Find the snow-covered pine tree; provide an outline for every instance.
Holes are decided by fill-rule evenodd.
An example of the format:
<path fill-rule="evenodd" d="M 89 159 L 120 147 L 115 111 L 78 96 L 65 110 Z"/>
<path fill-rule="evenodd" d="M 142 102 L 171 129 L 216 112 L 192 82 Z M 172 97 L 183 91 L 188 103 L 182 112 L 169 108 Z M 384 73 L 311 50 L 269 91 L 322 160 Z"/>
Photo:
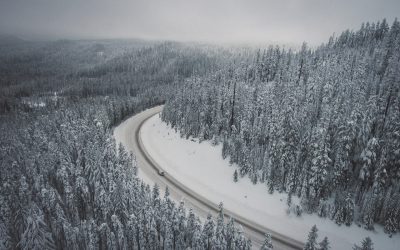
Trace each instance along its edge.
<path fill-rule="evenodd" d="M 329 250 L 331 248 L 327 237 L 323 237 L 325 238 L 319 243 L 319 249 L 317 250 Z"/>
<path fill-rule="evenodd" d="M 266 233 L 265 236 L 265 238 L 261 247 L 260 250 L 272 250 L 273 248 L 272 242 L 271 235 L 270 233 Z"/>
<path fill-rule="evenodd" d="M 367 237 L 362 241 L 361 246 L 355 245 L 353 248 L 353 250 L 372 250 L 374 249 L 373 246 L 372 240 L 368 237 Z"/>
<path fill-rule="evenodd" d="M 311 229 L 311 230 L 308 235 L 307 241 L 303 249 L 306 250 L 316 250 L 318 249 L 317 245 L 317 241 L 318 233 L 317 235 L 318 230 L 315 224 Z"/>

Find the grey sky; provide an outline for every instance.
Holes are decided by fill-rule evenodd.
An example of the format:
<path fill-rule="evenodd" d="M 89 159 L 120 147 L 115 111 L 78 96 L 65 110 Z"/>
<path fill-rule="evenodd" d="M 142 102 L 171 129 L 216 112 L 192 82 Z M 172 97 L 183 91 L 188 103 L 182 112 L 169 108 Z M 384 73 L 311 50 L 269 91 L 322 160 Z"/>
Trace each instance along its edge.
<path fill-rule="evenodd" d="M 337 33 L 347 28 L 354 29 L 359 27 L 362 22 L 369 21 L 376 21 L 386 17 L 390 23 L 400 14 L 400 0 L 0 0 L 0 32 L 7 33 L 26 34 L 31 36 L 51 38 L 126 38 L 135 37 L 139 38 L 193 41 L 266 43 L 265 42 L 299 43 L 305 40 L 313 45 L 327 40 L 332 33 Z"/>

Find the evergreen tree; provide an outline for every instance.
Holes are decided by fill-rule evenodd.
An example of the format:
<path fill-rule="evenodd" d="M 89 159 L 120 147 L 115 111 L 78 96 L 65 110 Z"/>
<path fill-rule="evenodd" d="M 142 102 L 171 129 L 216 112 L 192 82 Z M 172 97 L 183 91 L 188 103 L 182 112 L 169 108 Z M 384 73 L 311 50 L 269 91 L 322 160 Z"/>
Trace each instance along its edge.
<path fill-rule="evenodd" d="M 271 236 L 268 232 L 267 234 L 266 232 L 264 241 L 260 249 L 261 250 L 272 250 L 273 248 L 271 237 Z"/>
<path fill-rule="evenodd" d="M 212 239 L 215 232 L 214 231 L 215 225 L 213 220 L 211 214 L 207 214 L 207 219 L 204 224 L 202 234 L 204 242 L 205 248 L 207 249 L 211 249 L 212 243 Z"/>
<path fill-rule="evenodd" d="M 233 178 L 234 182 L 238 182 L 238 174 L 236 169 L 234 172 Z"/>
<path fill-rule="evenodd" d="M 223 204 L 221 201 L 218 206 L 219 210 L 218 214 L 216 227 L 215 232 L 215 238 L 214 247 L 218 248 L 219 249 L 226 249 L 227 245 L 226 238 L 226 229 L 224 221 L 224 215 Z"/>
<path fill-rule="evenodd" d="M 372 250 L 374 249 L 373 246 L 372 240 L 368 237 L 367 237 L 362 241 L 361 246 L 356 245 L 352 248 L 355 250 Z"/>
<path fill-rule="evenodd" d="M 48 227 L 44 221 L 43 215 L 41 210 L 35 205 L 37 204 L 32 204 L 32 206 L 29 210 L 29 214 L 27 218 L 26 224 L 26 228 L 22 235 L 20 242 L 17 245 L 23 249 L 54 249 L 54 243 L 51 232 L 50 233 Z"/>
<path fill-rule="evenodd" d="M 315 224 L 311 229 L 310 233 L 309 233 L 307 241 L 303 249 L 306 250 L 317 250 L 317 241 L 318 233 L 317 235 L 318 230 Z"/>
<path fill-rule="evenodd" d="M 319 249 L 317 250 L 329 250 L 331 248 L 329 244 L 328 238 L 326 236 L 319 244 Z"/>

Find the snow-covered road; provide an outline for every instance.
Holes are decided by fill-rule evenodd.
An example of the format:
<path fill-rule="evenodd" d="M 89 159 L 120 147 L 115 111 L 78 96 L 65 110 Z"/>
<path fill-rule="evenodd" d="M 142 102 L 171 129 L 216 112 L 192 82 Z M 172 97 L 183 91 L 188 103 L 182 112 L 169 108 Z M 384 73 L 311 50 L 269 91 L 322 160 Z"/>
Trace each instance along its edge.
<path fill-rule="evenodd" d="M 151 185 L 158 183 L 162 191 L 168 186 L 172 199 L 176 201 L 184 200 L 187 208 L 192 208 L 200 217 L 205 218 L 209 212 L 215 217 L 217 214 L 217 204 L 212 202 L 203 196 L 199 195 L 189 188 L 183 185 L 166 171 L 166 176 L 160 176 L 157 171 L 161 168 L 144 149 L 141 136 L 139 136 L 142 125 L 150 118 L 162 110 L 162 105 L 154 108 L 146 110 L 126 120 L 114 129 L 114 137 L 118 143 L 122 143 L 128 150 L 134 152 L 139 169 L 139 176 L 147 183 Z M 291 239 L 283 235 L 274 232 L 256 222 L 250 221 L 238 214 L 234 213 L 225 204 L 225 210 L 226 218 L 233 216 L 238 224 L 242 225 L 245 235 L 251 239 L 253 244 L 254 249 L 258 249 L 264 238 L 264 233 L 268 231 L 272 234 L 274 249 L 301 249 L 303 245 L 301 242 Z"/>

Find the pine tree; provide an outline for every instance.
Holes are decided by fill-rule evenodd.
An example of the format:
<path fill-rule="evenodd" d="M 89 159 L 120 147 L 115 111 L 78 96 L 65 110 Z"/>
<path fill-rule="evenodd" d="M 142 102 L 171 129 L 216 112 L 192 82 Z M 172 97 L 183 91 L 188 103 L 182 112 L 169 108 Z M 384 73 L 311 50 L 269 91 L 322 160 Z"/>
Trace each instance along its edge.
<path fill-rule="evenodd" d="M 188 217 L 187 222 L 186 231 L 185 231 L 187 242 L 189 247 L 193 247 L 193 241 L 196 230 L 197 229 L 199 225 L 198 224 L 194 213 L 193 212 L 192 208 L 190 208 Z"/>
<path fill-rule="evenodd" d="M 27 219 L 26 224 L 26 228 L 22 235 L 20 242 L 17 245 L 23 249 L 50 249 L 54 248 L 54 241 L 51 232 L 49 232 L 48 226 L 45 224 L 42 211 L 38 208 L 36 204 L 32 203 Z"/>
<path fill-rule="evenodd" d="M 311 230 L 308 236 L 307 242 L 306 243 L 303 249 L 306 250 L 317 250 L 317 241 L 318 233 L 317 235 L 318 230 L 316 226 L 317 225 L 314 225 Z"/>
<path fill-rule="evenodd" d="M 324 138 L 326 133 L 325 129 L 317 129 L 314 140 L 316 140 L 313 145 L 315 151 L 313 153 L 313 158 L 311 162 L 311 172 L 310 176 L 309 185 L 314 189 L 311 196 L 313 200 L 318 200 L 327 196 L 328 172 L 329 167 L 331 160 L 329 157 L 329 152 L 328 147 Z M 313 207 L 310 208 L 313 209 Z"/>
<path fill-rule="evenodd" d="M 217 221 L 215 232 L 215 236 L 214 247 L 218 248 L 219 249 L 226 249 L 227 245 L 226 238 L 226 230 L 224 222 L 224 215 L 223 204 L 222 202 L 218 205 L 219 209 Z"/>
<path fill-rule="evenodd" d="M 266 232 L 264 241 L 260 249 L 261 250 L 272 250 L 273 248 L 272 242 L 271 235 L 270 233 L 267 233 Z"/>
<path fill-rule="evenodd" d="M 215 225 L 213 220 L 211 214 L 208 214 L 207 216 L 207 220 L 206 220 L 204 225 L 202 235 L 203 235 L 204 243 L 206 247 L 206 249 L 211 249 L 212 243 L 212 238 L 215 233 L 214 230 Z"/>
<path fill-rule="evenodd" d="M 373 246 L 372 240 L 368 237 L 367 237 L 362 241 L 361 246 L 356 245 L 352 248 L 355 250 L 372 250 L 374 249 Z"/>
<path fill-rule="evenodd" d="M 153 195 L 153 200 L 155 203 L 158 199 L 159 200 L 160 195 L 160 191 L 159 187 L 157 183 L 155 183 L 153 187 L 152 193 Z"/>
<path fill-rule="evenodd" d="M 226 236 L 227 248 L 230 249 L 235 249 L 236 247 L 236 229 L 234 225 L 234 219 L 231 217 L 226 227 Z"/>
<path fill-rule="evenodd" d="M 233 178 L 234 182 L 238 182 L 238 174 L 236 169 L 234 172 Z"/>
<path fill-rule="evenodd" d="M 319 244 L 319 249 L 317 250 L 329 250 L 331 248 L 329 244 L 328 238 L 326 236 Z"/>
<path fill-rule="evenodd" d="M 372 184 L 373 172 L 374 171 L 373 166 L 375 165 L 376 161 L 378 144 L 378 140 L 375 138 L 371 138 L 368 142 L 366 147 L 363 151 L 361 155 L 361 158 L 364 164 L 360 172 L 360 178 L 362 181 L 364 185 L 368 185 Z"/>
<path fill-rule="evenodd" d="M 364 201 L 363 208 L 361 215 L 361 219 L 364 224 L 364 227 L 369 230 L 372 230 L 374 227 L 374 218 L 375 214 L 376 198 L 374 193 L 372 192 L 374 191 L 370 191 L 370 192 L 366 194 L 366 197 Z"/>
<path fill-rule="evenodd" d="M 287 203 L 286 201 L 288 208 L 290 208 L 292 204 L 292 192 L 289 192 L 287 199 Z"/>
<path fill-rule="evenodd" d="M 355 207 L 353 199 L 351 196 L 350 192 L 347 196 L 347 197 L 345 200 L 345 213 L 344 220 L 346 225 L 349 226 L 351 225 L 354 219 L 354 207 Z"/>

